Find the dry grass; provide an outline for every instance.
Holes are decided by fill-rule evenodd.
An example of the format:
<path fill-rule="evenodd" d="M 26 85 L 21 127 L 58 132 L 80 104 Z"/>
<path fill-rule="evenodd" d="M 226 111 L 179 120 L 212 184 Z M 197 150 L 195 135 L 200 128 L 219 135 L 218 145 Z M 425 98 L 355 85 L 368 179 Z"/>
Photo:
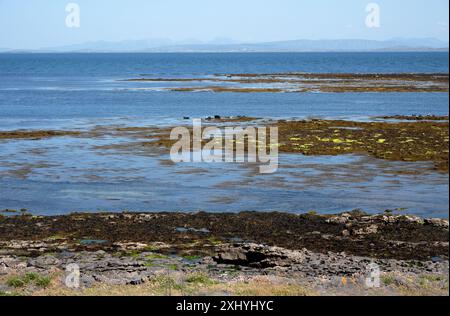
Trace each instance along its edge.
<path fill-rule="evenodd" d="M 247 281 L 237 281 L 228 283 L 215 281 L 204 275 L 196 274 L 186 276 L 183 280 L 179 280 L 175 277 L 164 275 L 156 277 L 141 285 L 116 286 L 101 284 L 91 288 L 74 289 L 70 289 L 62 285 L 61 280 L 61 276 L 57 275 L 53 276 L 51 284 L 46 288 L 33 289 L 33 291 L 23 288 L 17 288 L 9 295 L 50 296 L 178 296 L 213 295 L 258 296 L 309 296 L 318 294 L 299 285 L 284 283 L 284 280 L 273 280 L 262 277 L 257 277 Z"/>
<path fill-rule="evenodd" d="M 222 295 L 241 296 L 337 296 L 358 296 L 362 295 L 379 296 L 449 296 L 448 278 L 434 275 L 406 276 L 395 274 L 383 274 L 382 279 L 382 284 L 381 288 L 368 289 L 362 284 L 351 287 L 344 287 L 337 285 L 329 287 L 313 286 L 297 283 L 293 280 L 279 277 L 258 276 L 247 279 L 224 282 L 211 279 L 208 275 L 196 273 L 185 275 L 178 274 L 157 276 L 140 285 L 116 286 L 100 284 L 91 288 L 69 289 L 62 284 L 62 274 L 53 274 L 50 284 L 46 287 L 19 287 L 8 293 L 0 293 L 0 295 L 51 296 L 198 296 L 218 296 Z M 11 276 L 0 279 L 0 283 L 4 283 Z"/>

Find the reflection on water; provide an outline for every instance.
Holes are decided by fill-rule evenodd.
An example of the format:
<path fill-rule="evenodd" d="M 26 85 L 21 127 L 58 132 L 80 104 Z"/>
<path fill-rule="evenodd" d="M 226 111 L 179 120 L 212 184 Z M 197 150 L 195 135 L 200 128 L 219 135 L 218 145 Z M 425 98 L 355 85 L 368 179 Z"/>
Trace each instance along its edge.
<path fill-rule="evenodd" d="M 448 176 L 430 171 L 428 165 L 421 163 L 390 162 L 361 156 L 309 157 L 292 154 L 280 155 L 280 167 L 276 174 L 258 174 L 258 165 L 221 163 L 187 163 L 173 164 L 167 155 L 150 155 L 104 150 L 99 150 L 96 146 L 110 144 L 121 140 L 107 137 L 93 138 L 61 137 L 39 140 L 20 140 L 0 142 L 0 205 L 4 208 L 18 209 L 26 208 L 37 214 L 51 214 L 75 211 L 120 211 L 125 210 L 148 211 L 241 211 L 248 210 L 269 211 L 273 210 L 297 212 L 314 211 L 331 213 L 359 208 L 373 212 L 379 212 L 387 209 L 406 208 L 405 212 L 437 217 L 448 217 Z"/>

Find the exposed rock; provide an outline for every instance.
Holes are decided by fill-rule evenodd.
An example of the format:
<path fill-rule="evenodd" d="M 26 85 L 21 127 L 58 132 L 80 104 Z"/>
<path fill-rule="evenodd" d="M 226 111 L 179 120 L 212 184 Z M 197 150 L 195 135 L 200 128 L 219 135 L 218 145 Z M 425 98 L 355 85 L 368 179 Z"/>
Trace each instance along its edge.
<path fill-rule="evenodd" d="M 204 256 L 211 254 L 211 250 L 217 243 L 251 241 L 255 243 L 265 243 L 292 250 L 307 249 L 314 252 L 324 253 L 328 251 L 339 253 L 344 251 L 350 255 L 383 259 L 420 260 L 428 260 L 436 255 L 448 259 L 448 221 L 439 219 L 423 219 L 413 216 L 387 214 L 377 215 L 368 215 L 358 210 L 338 215 L 289 214 L 276 212 L 269 213 L 247 212 L 237 213 L 137 213 L 95 214 L 91 213 L 41 217 L 11 216 L 0 218 L 0 255 L 39 256 L 45 253 L 77 253 L 81 251 L 134 252 L 156 249 L 168 252 L 182 248 L 190 252 L 200 253 Z M 85 236 L 90 236 L 93 240 L 84 240 Z M 396 244 L 395 240 L 403 243 Z"/>
<path fill-rule="evenodd" d="M 332 217 L 325 222 L 329 223 L 340 224 L 345 224 L 349 222 L 351 218 L 351 215 L 347 213 L 344 213 L 337 216 Z"/>
<path fill-rule="evenodd" d="M 57 266 L 60 262 L 60 260 L 55 257 L 48 255 L 44 255 L 46 256 L 42 256 L 35 258 L 30 258 L 28 261 L 28 265 L 40 268 L 47 268 L 50 266 Z"/>
<path fill-rule="evenodd" d="M 425 219 L 425 223 L 428 224 L 438 227 L 449 229 L 449 221 L 444 219 L 434 218 L 432 219 Z"/>
<path fill-rule="evenodd" d="M 342 234 L 344 237 L 349 237 L 351 234 L 349 230 L 344 230 L 343 229 Z"/>
<path fill-rule="evenodd" d="M 144 243 L 128 243 L 118 242 L 113 244 L 113 246 L 117 248 L 117 250 L 125 251 L 136 250 L 142 250 L 149 246 L 148 245 Z"/>
<path fill-rule="evenodd" d="M 413 216 L 409 215 L 408 216 L 396 217 L 398 218 L 392 217 L 395 219 L 399 219 L 399 218 L 403 219 L 408 222 L 420 224 L 424 224 L 425 223 L 424 219 L 421 218 L 417 216 Z"/>
<path fill-rule="evenodd" d="M 11 268 L 15 268 L 21 265 L 22 263 L 22 261 L 16 258 L 10 256 L 6 256 L 4 257 L 0 257 L 0 267 L 2 266 L 6 268 L 6 267 Z"/>
<path fill-rule="evenodd" d="M 270 247 L 251 243 L 249 244 L 223 245 L 216 248 L 217 254 L 214 259 L 217 263 L 232 264 L 264 268 L 271 267 L 288 267 L 294 264 L 300 264 L 303 260 L 303 256 L 301 252 L 288 250 L 278 247 Z"/>
<path fill-rule="evenodd" d="M 361 235 L 365 235 L 376 234 L 378 231 L 378 226 L 373 224 L 374 225 L 372 225 L 355 230 L 352 231 L 352 234 L 357 236 Z"/>
<path fill-rule="evenodd" d="M 80 276 L 80 280 L 82 284 L 86 287 L 91 287 L 95 284 L 96 280 L 92 275 L 86 274 L 81 274 Z"/>
<path fill-rule="evenodd" d="M 323 254 L 311 252 L 305 249 L 297 251 L 293 251 L 277 247 L 244 243 L 246 244 L 235 244 L 223 245 L 216 248 L 217 254 L 213 259 L 217 264 L 229 264 L 247 267 L 277 269 L 283 268 L 289 271 L 297 271 L 305 275 L 314 277 L 323 276 L 356 276 L 366 274 L 371 264 L 376 263 L 382 271 L 399 271 L 411 273 L 440 272 L 446 271 L 448 267 L 448 261 L 440 260 L 432 260 L 425 262 L 390 260 L 377 259 L 364 257 L 350 256 L 344 253 L 336 253 L 330 252 Z"/>

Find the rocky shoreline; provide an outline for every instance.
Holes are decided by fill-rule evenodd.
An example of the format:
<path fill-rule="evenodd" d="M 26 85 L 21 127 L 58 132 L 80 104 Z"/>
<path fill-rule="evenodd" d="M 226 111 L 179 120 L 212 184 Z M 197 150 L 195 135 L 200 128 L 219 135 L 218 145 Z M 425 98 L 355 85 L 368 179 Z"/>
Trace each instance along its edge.
<path fill-rule="evenodd" d="M 395 215 L 389 212 L 379 215 L 369 215 L 359 211 L 335 215 L 268 213 L 247 212 L 235 214 L 195 213 L 85 213 L 49 217 L 26 215 L 0 216 L 0 293 L 7 295 L 109 295 L 114 294 L 181 295 L 202 294 L 217 295 L 393 295 L 448 295 L 448 219 L 423 219 L 415 216 Z M 69 267 L 75 263 L 80 269 L 80 287 L 72 290 L 65 285 Z M 375 264 L 380 271 L 381 285 L 374 288 L 367 287 L 366 280 Z"/>

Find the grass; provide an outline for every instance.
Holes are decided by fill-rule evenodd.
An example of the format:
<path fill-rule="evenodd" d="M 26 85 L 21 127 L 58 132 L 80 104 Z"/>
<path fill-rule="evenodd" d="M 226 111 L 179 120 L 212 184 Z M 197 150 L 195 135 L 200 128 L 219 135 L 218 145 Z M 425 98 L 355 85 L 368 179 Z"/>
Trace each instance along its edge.
<path fill-rule="evenodd" d="M 152 253 L 145 256 L 145 266 L 148 267 L 160 267 L 164 264 L 160 262 L 156 262 L 155 264 L 154 260 L 158 260 L 168 259 L 169 257 L 165 255 L 157 253 Z M 175 265 L 168 265 L 168 269 L 173 270 L 177 270 L 178 267 Z"/>
<path fill-rule="evenodd" d="M 143 251 L 146 252 L 154 252 L 160 250 L 161 248 L 160 246 L 152 245 L 147 245 L 144 249 L 143 247 Z"/>
<path fill-rule="evenodd" d="M 217 246 L 218 245 L 222 244 L 223 242 L 223 241 L 216 237 L 210 237 L 206 240 L 213 245 Z"/>
<path fill-rule="evenodd" d="M 44 276 L 37 273 L 32 272 L 30 273 L 26 273 L 25 275 L 21 276 L 12 276 L 6 280 L 6 284 L 10 287 L 17 288 L 21 288 L 25 287 L 30 284 L 34 284 L 36 286 L 40 288 L 47 288 L 50 284 L 52 280 L 52 277 L 48 276 Z"/>
<path fill-rule="evenodd" d="M 168 257 L 162 254 L 156 253 L 152 253 L 147 255 L 146 254 L 145 259 L 150 260 L 163 259 L 167 259 Z"/>
<path fill-rule="evenodd" d="M 23 278 L 23 280 L 27 283 L 38 280 L 40 277 L 40 275 L 36 273 L 32 272 L 31 273 L 27 273 Z"/>
<path fill-rule="evenodd" d="M 174 271 L 178 270 L 178 265 L 174 264 L 168 264 L 166 267 L 170 270 Z"/>
<path fill-rule="evenodd" d="M 51 240 L 55 240 L 53 241 L 59 240 L 63 240 L 67 238 L 64 235 L 60 234 L 56 234 L 51 236 L 47 239 Z"/>
<path fill-rule="evenodd" d="M 142 252 L 136 251 L 133 251 L 125 253 L 126 256 L 131 257 L 135 259 L 139 258 L 140 257 Z"/>
<path fill-rule="evenodd" d="M 380 277 L 383 285 L 388 286 L 395 284 L 395 277 L 391 275 L 384 275 Z"/>
<path fill-rule="evenodd" d="M 164 295 L 168 296 L 211 295 L 252 296 L 300 296 L 333 295 L 356 295 L 367 294 L 373 296 L 383 295 L 430 296 L 448 296 L 448 284 L 441 284 L 448 279 L 444 276 L 428 275 L 405 278 L 402 285 L 393 284 L 389 289 L 385 286 L 365 292 L 365 287 L 354 289 L 349 292 L 340 289 L 325 291 L 322 287 L 317 288 L 297 283 L 290 279 L 264 276 L 256 276 L 240 281 L 221 281 L 213 279 L 206 273 L 194 273 L 186 275 L 177 272 L 172 274 L 163 274 L 155 276 L 143 284 L 138 285 L 118 286 L 103 284 L 97 284 L 91 288 L 69 289 L 59 282 L 50 282 L 46 288 L 18 288 L 10 292 L 0 292 L 0 296 L 32 295 L 43 296 L 159 296 Z M 32 279 L 31 283 L 42 278 L 33 275 L 14 278 L 18 280 Z M 392 283 L 393 277 L 382 278 L 383 283 Z M 423 280 L 427 285 L 419 288 L 419 280 Z"/>
<path fill-rule="evenodd" d="M 431 282 L 439 282 L 445 279 L 443 277 L 439 275 L 434 275 L 430 274 L 428 275 L 423 275 L 422 274 L 421 279 Z"/>
<path fill-rule="evenodd" d="M 24 293 L 27 295 L 50 296 L 152 296 L 159 296 L 163 295 L 168 296 L 213 295 L 223 295 L 224 292 L 228 295 L 250 296 L 257 295 L 314 295 L 315 293 L 309 291 L 298 285 L 291 285 L 272 283 L 268 280 L 253 279 L 243 282 L 234 282 L 230 283 L 213 280 L 208 275 L 200 273 L 194 273 L 189 275 L 184 279 L 175 275 L 166 274 L 155 276 L 147 282 L 139 285 L 115 286 L 100 284 L 91 288 L 84 288 L 76 290 L 66 288 L 60 284 L 58 286 L 55 281 L 48 288 L 32 293 Z"/>
<path fill-rule="evenodd" d="M 257 282 L 257 283 L 244 284 L 240 284 L 235 286 L 233 295 L 244 296 L 310 296 L 317 294 L 298 285 L 280 284 L 267 284 L 263 282 L 261 283 Z"/>
<path fill-rule="evenodd" d="M 437 283 L 439 283 L 445 280 L 444 277 L 443 277 L 439 275 L 425 274 L 427 275 L 421 275 L 419 278 L 419 284 L 422 288 L 426 288 L 431 287 Z"/>
<path fill-rule="evenodd" d="M 173 290 L 174 291 L 178 291 L 182 293 L 185 293 L 184 284 L 180 283 L 174 278 L 170 276 L 166 275 L 160 275 L 151 280 L 151 284 L 156 285 L 155 291 L 159 294 L 161 293 L 165 295 L 172 295 Z"/>
<path fill-rule="evenodd" d="M 211 285 L 216 284 L 216 282 L 210 278 L 210 277 L 203 273 L 194 273 L 189 275 L 188 275 L 185 280 L 188 283 L 194 284 Z"/>
<path fill-rule="evenodd" d="M 202 259 L 202 256 L 194 255 L 185 255 L 184 254 L 183 259 L 190 261 L 196 261 Z"/>
<path fill-rule="evenodd" d="M 18 288 L 23 287 L 27 284 L 25 282 L 22 278 L 14 276 L 12 277 L 10 277 L 6 282 L 6 284 L 10 287 Z"/>
<path fill-rule="evenodd" d="M 53 279 L 49 276 L 42 276 L 35 280 L 35 285 L 41 288 L 47 288 L 50 284 L 52 280 Z"/>
<path fill-rule="evenodd" d="M 17 293 L 11 292 L 12 293 L 8 292 L 0 291 L 0 297 L 5 297 L 16 296 L 20 296 Z"/>
<path fill-rule="evenodd" d="M 18 275 L 0 276 L 0 284 L 7 284 L 12 290 L 0 291 L 0 296 L 19 296 L 23 295 L 50 296 L 159 296 L 177 296 L 206 295 L 210 296 L 219 295 L 244 296 L 305 296 L 328 295 L 361 295 L 382 296 L 386 295 L 417 296 L 448 296 L 448 276 L 432 274 L 414 275 L 407 275 L 395 273 L 381 274 L 381 287 L 368 290 L 364 286 L 346 289 L 340 287 L 327 289 L 311 284 L 298 282 L 295 279 L 262 275 L 243 278 L 238 278 L 226 281 L 216 279 L 207 272 L 170 272 L 170 268 L 163 274 L 158 274 L 142 284 L 137 285 L 117 286 L 97 283 L 91 288 L 69 289 L 60 281 L 63 272 L 46 275 L 34 272 Z M 172 265 L 172 269 L 176 269 L 177 265 Z M 229 273 L 234 272 L 231 268 Z"/>

